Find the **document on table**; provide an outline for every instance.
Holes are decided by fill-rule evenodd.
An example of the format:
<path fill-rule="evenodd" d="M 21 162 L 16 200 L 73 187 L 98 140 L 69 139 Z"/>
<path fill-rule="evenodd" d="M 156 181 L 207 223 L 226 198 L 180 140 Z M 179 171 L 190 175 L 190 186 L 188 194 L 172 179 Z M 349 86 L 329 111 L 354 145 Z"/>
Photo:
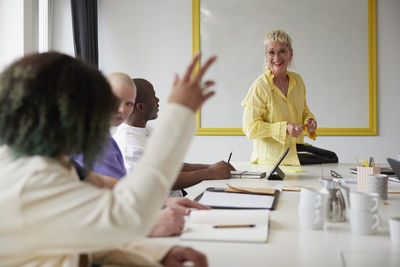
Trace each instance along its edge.
<path fill-rule="evenodd" d="M 278 192 L 274 195 L 264 195 L 256 194 L 221 192 L 217 192 L 205 190 L 199 201 L 200 204 L 213 207 L 214 208 L 249 209 L 273 209 L 275 200 Z"/>
<path fill-rule="evenodd" d="M 217 210 L 193 210 L 187 219 L 185 224 L 185 228 L 181 235 L 181 240 L 195 240 L 220 241 L 243 242 L 266 242 L 268 238 L 269 224 L 269 210 L 227 210 L 219 209 Z"/>

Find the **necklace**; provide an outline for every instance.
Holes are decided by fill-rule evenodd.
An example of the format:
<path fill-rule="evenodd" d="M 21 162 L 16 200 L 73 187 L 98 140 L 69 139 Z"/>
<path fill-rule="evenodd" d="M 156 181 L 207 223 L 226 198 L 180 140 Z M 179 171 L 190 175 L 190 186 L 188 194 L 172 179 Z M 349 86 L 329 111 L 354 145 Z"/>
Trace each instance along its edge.
<path fill-rule="evenodd" d="M 283 78 L 276 78 L 275 76 L 276 81 L 280 83 L 280 88 L 278 84 L 277 86 L 282 92 L 285 96 L 287 95 L 288 87 L 284 86 L 284 81 L 286 84 L 287 80 L 287 77 L 286 76 Z"/>

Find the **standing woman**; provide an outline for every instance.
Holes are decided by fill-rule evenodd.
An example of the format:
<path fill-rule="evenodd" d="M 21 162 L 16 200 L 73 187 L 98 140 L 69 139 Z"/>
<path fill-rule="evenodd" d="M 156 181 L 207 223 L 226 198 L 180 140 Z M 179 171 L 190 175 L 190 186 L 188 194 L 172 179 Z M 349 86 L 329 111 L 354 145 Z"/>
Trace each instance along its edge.
<path fill-rule="evenodd" d="M 275 164 L 286 149 L 290 146 L 290 151 L 283 161 L 283 165 L 315 164 L 325 162 L 338 162 L 336 153 L 304 144 L 303 128 L 311 138 L 315 140 L 317 125 L 316 119 L 307 106 L 305 85 L 300 75 L 286 70 L 291 63 L 293 56 L 292 41 L 288 34 L 281 30 L 273 30 L 268 32 L 264 39 L 266 63 L 267 67 L 264 73 L 258 77 L 251 86 L 247 95 L 241 104 L 244 108 L 243 119 L 243 130 L 247 137 L 253 141 L 253 149 L 250 163 L 265 165 Z M 302 150 L 308 153 L 298 155 Z"/>

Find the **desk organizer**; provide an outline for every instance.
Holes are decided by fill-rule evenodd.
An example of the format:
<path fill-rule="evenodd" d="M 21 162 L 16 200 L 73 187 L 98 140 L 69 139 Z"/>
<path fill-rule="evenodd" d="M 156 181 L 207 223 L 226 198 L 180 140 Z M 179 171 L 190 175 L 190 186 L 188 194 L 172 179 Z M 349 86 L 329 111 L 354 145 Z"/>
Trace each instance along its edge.
<path fill-rule="evenodd" d="M 367 176 L 370 174 L 379 174 L 380 172 L 380 167 L 357 167 L 357 190 L 362 192 L 366 192 L 367 190 Z"/>

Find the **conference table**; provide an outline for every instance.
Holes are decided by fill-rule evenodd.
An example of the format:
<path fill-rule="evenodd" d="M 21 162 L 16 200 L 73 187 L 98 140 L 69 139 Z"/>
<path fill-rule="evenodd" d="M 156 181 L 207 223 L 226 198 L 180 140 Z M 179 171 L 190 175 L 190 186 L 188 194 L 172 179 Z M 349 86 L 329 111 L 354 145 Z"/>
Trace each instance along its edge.
<path fill-rule="evenodd" d="M 305 230 L 300 227 L 298 209 L 300 192 L 282 191 L 279 197 L 276 209 L 270 212 L 270 226 L 268 239 L 267 243 L 222 242 L 200 241 L 181 241 L 179 237 L 159 238 L 161 242 L 169 242 L 192 247 L 201 251 L 207 255 L 209 266 L 255 266 L 311 266 L 338 267 L 361 266 L 366 267 L 371 266 L 400 266 L 400 246 L 391 244 L 388 223 L 388 218 L 400 215 L 400 193 L 400 183 L 389 182 L 389 189 L 388 200 L 382 201 L 379 211 L 381 222 L 375 235 L 352 235 L 348 216 L 346 222 L 336 223 L 326 222 L 323 230 Z M 233 186 L 259 187 L 302 186 L 321 188 L 319 178 L 332 178 L 329 170 L 334 170 L 345 178 L 352 178 L 357 177 L 349 170 L 355 164 L 323 164 L 298 167 L 281 167 L 286 175 L 284 181 L 272 181 L 265 179 L 244 179 L 208 180 L 186 189 L 188 198 L 193 199 L 200 194 L 208 187 L 225 187 L 228 183 Z M 261 166 L 240 162 L 232 163 L 237 170 L 258 171 L 270 171 L 273 166 Z M 357 189 L 356 184 L 346 184 L 352 191 Z"/>

